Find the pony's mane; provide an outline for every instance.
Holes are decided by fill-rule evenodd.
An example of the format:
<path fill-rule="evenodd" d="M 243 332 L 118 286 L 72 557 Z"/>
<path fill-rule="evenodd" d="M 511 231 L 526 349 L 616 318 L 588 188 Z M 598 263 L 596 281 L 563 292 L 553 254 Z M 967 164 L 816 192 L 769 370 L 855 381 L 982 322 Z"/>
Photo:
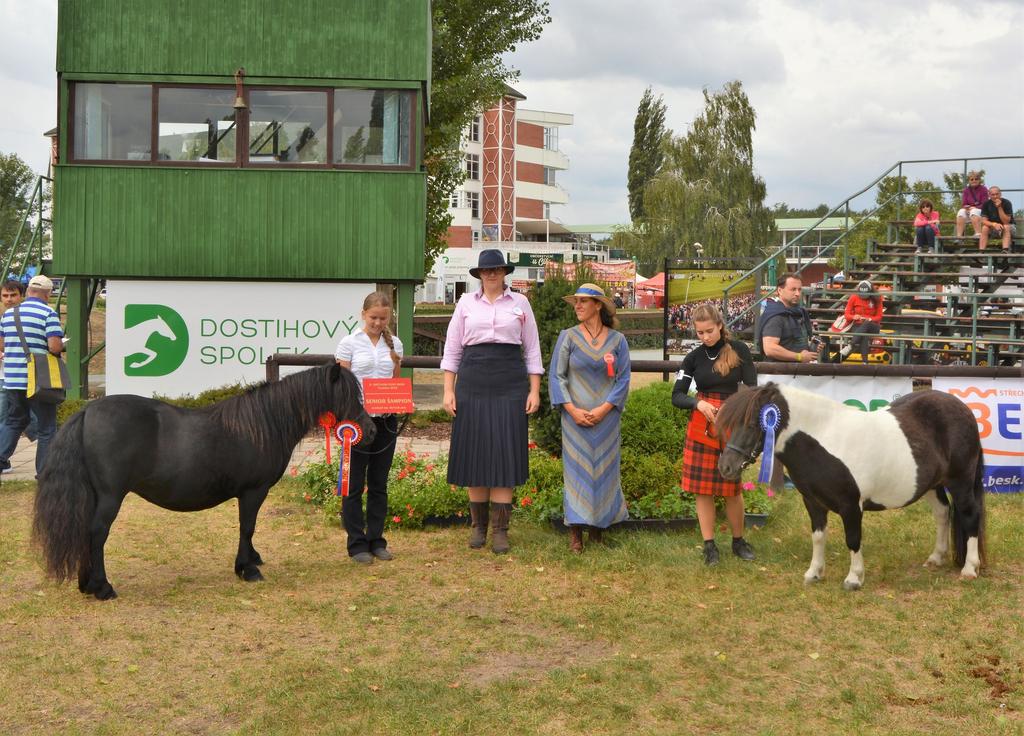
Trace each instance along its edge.
<path fill-rule="evenodd" d="M 240 394 L 217 403 L 207 409 L 211 419 L 221 425 L 226 432 L 248 439 L 264 452 L 272 452 L 286 449 L 289 453 L 296 442 L 316 425 L 320 414 L 334 408 L 336 393 L 342 388 L 346 390 L 346 412 L 355 415 L 358 411 L 359 389 L 357 381 L 348 370 L 340 370 L 337 383 L 331 379 L 330 372 L 337 365 L 329 363 L 287 376 L 276 382 L 256 384 Z"/>
<path fill-rule="evenodd" d="M 788 421 L 788 409 L 782 399 L 781 392 L 778 385 L 772 382 L 760 387 L 752 388 L 741 386 L 739 391 L 724 402 L 720 408 L 715 418 L 716 429 L 720 436 L 729 436 L 735 429 L 754 424 L 757 420 L 761 407 L 767 403 L 773 402 L 779 405 L 783 427 Z"/>

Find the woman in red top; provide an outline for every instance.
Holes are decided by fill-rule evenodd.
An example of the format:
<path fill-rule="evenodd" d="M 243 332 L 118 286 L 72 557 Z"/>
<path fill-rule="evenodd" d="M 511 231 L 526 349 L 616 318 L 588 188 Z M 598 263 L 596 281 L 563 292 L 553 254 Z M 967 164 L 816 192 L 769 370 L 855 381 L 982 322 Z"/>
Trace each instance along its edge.
<path fill-rule="evenodd" d="M 843 350 L 844 359 L 854 347 L 859 352 L 863 363 L 868 363 L 868 354 L 872 335 L 879 334 L 883 311 L 882 297 L 874 291 L 874 287 L 870 281 L 864 280 L 859 282 L 855 293 L 849 297 L 844 314 L 847 321 L 854 323 L 851 332 L 857 336 L 853 338 L 853 345 Z"/>

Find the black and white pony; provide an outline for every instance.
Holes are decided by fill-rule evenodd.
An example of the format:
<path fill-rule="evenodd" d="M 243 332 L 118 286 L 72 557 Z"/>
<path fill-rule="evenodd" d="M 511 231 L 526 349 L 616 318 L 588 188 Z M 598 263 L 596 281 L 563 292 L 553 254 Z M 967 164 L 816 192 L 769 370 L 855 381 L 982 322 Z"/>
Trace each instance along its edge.
<path fill-rule="evenodd" d="M 261 580 L 262 558 L 252 545 L 257 516 L 270 488 L 282 477 L 296 444 L 316 426 L 324 412 L 359 422 L 365 441 L 372 441 L 376 427 L 361 405 L 358 381 L 350 372 L 333 363 L 295 373 L 275 383 L 259 384 L 242 394 L 201 409 L 183 409 L 154 399 L 118 394 L 93 401 L 63 425 L 50 444 L 48 459 L 39 479 L 34 513 L 33 536 L 42 549 L 47 572 L 61 581 L 77 577 L 80 590 L 102 600 L 117 597 L 105 574 L 103 547 L 126 494 L 134 492 L 151 503 L 173 511 L 196 511 L 212 508 L 231 498 L 238 498 L 240 530 L 234 573 L 248 582 Z"/>
<path fill-rule="evenodd" d="M 963 578 L 976 578 L 984 559 L 984 493 L 981 481 L 983 457 L 976 421 L 971 411 L 958 399 L 941 391 L 918 391 L 899 398 L 883 410 L 866 412 L 796 388 L 771 384 L 739 392 L 724 403 L 716 418 L 717 431 L 728 439 L 719 461 L 719 472 L 733 480 L 761 453 L 765 435 L 759 418 L 762 406 L 776 404 L 780 414 L 774 455 L 783 464 L 803 498 L 812 526 L 812 560 L 803 580 L 808 583 L 820 581 L 824 568 L 827 515 L 830 510 L 841 517 L 851 558 L 850 571 L 842 585 L 847 590 L 857 590 L 863 585 L 864 569 L 861 546 L 863 512 L 903 507 L 923 497 L 931 505 L 937 528 L 935 548 L 924 564 L 941 566 L 948 551 L 951 519 L 954 558 Z"/>

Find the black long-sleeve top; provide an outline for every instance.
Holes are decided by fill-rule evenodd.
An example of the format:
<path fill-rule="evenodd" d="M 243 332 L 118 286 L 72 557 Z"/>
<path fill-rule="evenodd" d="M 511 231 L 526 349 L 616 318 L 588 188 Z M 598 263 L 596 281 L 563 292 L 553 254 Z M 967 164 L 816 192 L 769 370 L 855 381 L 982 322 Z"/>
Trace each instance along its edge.
<path fill-rule="evenodd" d="M 730 394 L 736 393 L 741 382 L 749 386 L 756 386 L 757 382 L 756 372 L 750 351 L 746 344 L 737 340 L 728 341 L 740 358 L 740 365 L 723 376 L 714 370 L 714 363 L 725 344 L 724 338 L 711 347 L 699 346 L 689 353 L 683 360 L 683 368 L 677 375 L 672 394 L 672 405 L 682 409 L 695 409 L 698 401 L 696 397 L 689 395 L 690 383 L 695 380 L 698 391 Z"/>

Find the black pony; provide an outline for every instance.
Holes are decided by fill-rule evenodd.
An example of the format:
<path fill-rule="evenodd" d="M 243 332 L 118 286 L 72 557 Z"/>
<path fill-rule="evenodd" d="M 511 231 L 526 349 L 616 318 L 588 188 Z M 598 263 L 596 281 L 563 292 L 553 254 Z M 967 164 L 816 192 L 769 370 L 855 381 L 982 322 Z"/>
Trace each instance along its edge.
<path fill-rule="evenodd" d="M 863 512 L 903 507 L 923 497 L 929 501 L 937 527 L 935 548 L 925 565 L 941 565 L 948 550 L 951 516 L 954 558 L 963 578 L 975 578 L 984 560 L 984 492 L 981 481 L 983 458 L 977 424 L 972 412 L 957 398 L 939 391 L 918 391 L 899 398 L 881 411 L 865 412 L 795 388 L 770 383 L 762 387 L 739 392 L 724 403 L 715 419 L 719 432 L 729 438 L 719 460 L 719 470 L 726 478 L 739 478 L 741 471 L 761 453 L 765 434 L 758 421 L 762 406 L 775 403 L 781 416 L 774 456 L 782 462 L 802 496 L 812 523 L 812 561 L 803 579 L 808 583 L 820 580 L 824 567 L 825 534 L 829 510 L 841 515 L 852 565 L 843 585 L 848 590 L 859 589 L 863 582 L 861 531 Z M 951 515 L 947 493 L 953 498 Z"/>
<path fill-rule="evenodd" d="M 358 382 L 350 372 L 332 363 L 293 374 L 275 383 L 257 385 L 242 394 L 202 409 L 182 409 L 154 399 L 121 394 L 96 400 L 71 418 L 52 439 L 47 460 L 38 483 L 32 536 L 42 548 L 48 573 L 61 581 L 77 577 L 80 590 L 102 600 L 117 597 L 105 574 L 103 547 L 126 494 L 132 491 L 152 503 L 173 511 L 202 511 L 237 497 L 239 504 L 240 535 L 234 570 L 245 581 L 261 581 L 261 557 L 251 544 L 258 512 L 271 487 L 282 477 L 296 444 L 317 425 L 319 416 L 326 411 L 359 422 L 366 441 L 372 441 L 376 428 L 361 405 Z"/>

